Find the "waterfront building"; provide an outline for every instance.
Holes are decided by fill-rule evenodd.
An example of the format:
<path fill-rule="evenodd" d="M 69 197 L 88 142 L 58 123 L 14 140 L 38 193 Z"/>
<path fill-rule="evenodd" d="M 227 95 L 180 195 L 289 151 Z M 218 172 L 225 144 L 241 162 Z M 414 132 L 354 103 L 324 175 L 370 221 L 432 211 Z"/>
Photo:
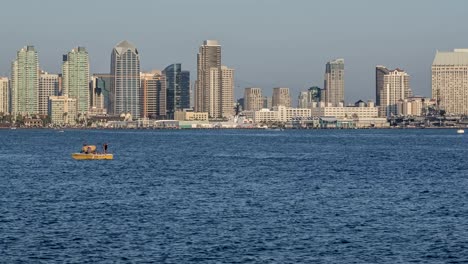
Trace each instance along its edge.
<path fill-rule="evenodd" d="M 112 52 L 111 59 L 111 79 L 110 108 L 107 110 L 114 114 L 129 113 L 135 118 L 141 117 L 140 116 L 140 56 L 136 47 L 127 41 L 125 40 L 115 46 Z"/>
<path fill-rule="evenodd" d="M 249 87 L 250 88 L 245 88 L 244 93 L 244 101 L 243 110 L 250 111 L 257 111 L 263 108 L 263 101 L 262 90 L 261 88 Z"/>
<path fill-rule="evenodd" d="M 330 103 L 334 106 L 338 106 L 340 102 L 344 104 L 344 59 L 337 59 L 327 63 L 326 66 L 324 81 L 324 100 L 326 103 Z"/>
<path fill-rule="evenodd" d="M 234 99 L 234 70 L 221 65 L 221 47 L 217 40 L 206 40 L 199 50 L 197 57 L 197 75 L 195 99 L 195 111 L 200 112 L 208 112 L 211 118 L 226 118 L 233 115 Z"/>
<path fill-rule="evenodd" d="M 251 118 L 255 121 L 254 122 L 258 124 L 261 123 L 278 122 L 279 120 L 279 112 L 274 110 L 266 109 L 268 108 L 264 108 L 257 111 L 253 111 L 252 110 L 253 114 L 247 114 L 246 116 Z"/>
<path fill-rule="evenodd" d="M 70 125 L 75 125 L 77 117 L 77 100 L 74 98 L 70 98 L 66 96 L 49 96 L 48 114 L 50 118 L 52 124 L 61 126 Z"/>
<path fill-rule="evenodd" d="M 57 74 L 51 74 L 44 71 L 41 71 L 39 79 L 39 114 L 43 115 L 47 115 L 48 113 L 49 96 L 58 96 L 59 94 L 59 75 Z"/>
<path fill-rule="evenodd" d="M 0 77 L 0 113 L 5 114 L 9 113 L 9 81 L 8 77 Z"/>
<path fill-rule="evenodd" d="M 67 54 L 63 55 L 62 74 L 62 94 L 72 98 L 76 99 L 77 111 L 78 113 L 83 114 L 87 113 L 89 109 L 90 103 L 89 80 L 89 59 L 87 50 L 83 47 L 78 47 L 73 49 Z"/>
<path fill-rule="evenodd" d="M 182 121 L 208 121 L 209 115 L 207 112 L 202 112 L 184 111 L 176 111 L 174 116 L 175 120 Z"/>
<path fill-rule="evenodd" d="M 313 103 L 311 108 L 311 115 L 317 117 L 321 117 L 352 118 L 373 118 L 378 117 L 378 109 L 371 100 L 366 105 L 361 107 L 351 106 L 346 107 L 342 106 L 332 106 L 332 104 L 320 103 Z"/>
<path fill-rule="evenodd" d="M 160 70 L 154 70 L 148 73 L 140 73 L 141 79 L 140 104 L 140 109 L 141 117 L 146 118 L 161 118 L 166 116 L 167 109 L 166 108 L 166 82 L 166 77 Z"/>
<path fill-rule="evenodd" d="M 273 88 L 272 105 L 273 107 L 278 106 L 292 107 L 291 106 L 291 99 L 290 95 L 289 88 L 277 87 L 275 88 Z"/>
<path fill-rule="evenodd" d="M 174 112 L 179 111 L 190 108 L 190 71 L 183 71 L 180 63 L 176 63 L 168 66 L 164 69 L 163 74 L 166 78 L 166 100 L 167 118 L 174 118 Z"/>
<path fill-rule="evenodd" d="M 379 102 L 380 116 L 383 117 L 390 117 L 398 114 L 397 105 L 398 101 L 412 96 L 412 92 L 410 86 L 410 77 L 405 71 L 398 68 L 393 70 L 389 70 L 383 66 L 376 66 L 376 94 L 378 93 L 380 96 L 378 102 Z"/>
<path fill-rule="evenodd" d="M 34 47 L 35 46 L 26 46 L 18 51 L 16 59 L 12 63 L 10 90 L 10 108 L 11 106 L 10 112 L 15 116 L 18 114 L 37 114 L 39 111 L 39 67 L 38 54 Z"/>
<path fill-rule="evenodd" d="M 253 113 L 253 119 L 255 123 L 280 122 L 286 122 L 290 121 L 294 118 L 306 118 L 311 116 L 311 109 L 305 108 L 296 108 L 288 107 L 282 105 L 271 108 L 273 110 L 267 109 L 261 109 L 258 111 L 248 111 Z M 247 113 L 246 116 L 250 118 L 251 113 Z"/>
<path fill-rule="evenodd" d="M 406 99 L 402 99 L 397 102 L 397 114 L 401 116 L 425 116 L 430 106 L 435 106 L 435 101 L 430 98 L 420 97 L 410 97 Z"/>
<path fill-rule="evenodd" d="M 456 49 L 452 52 L 437 52 L 432 64 L 432 97 L 437 99 L 439 108 L 444 110 L 449 114 L 457 114 L 468 115 L 468 49 Z"/>

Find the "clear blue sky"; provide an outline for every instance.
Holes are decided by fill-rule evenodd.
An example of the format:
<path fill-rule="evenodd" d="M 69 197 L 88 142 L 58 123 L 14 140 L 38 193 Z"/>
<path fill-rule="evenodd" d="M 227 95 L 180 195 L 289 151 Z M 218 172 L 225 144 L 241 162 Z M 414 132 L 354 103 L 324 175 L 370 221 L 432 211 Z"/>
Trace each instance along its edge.
<path fill-rule="evenodd" d="M 299 91 L 314 85 L 323 86 L 323 76 L 326 61 L 341 57 L 345 59 L 345 91 L 347 103 L 360 99 L 375 99 L 375 65 L 384 65 L 390 68 L 401 67 L 410 74 L 413 91 L 418 95 L 430 96 L 430 67 L 436 50 L 448 50 L 468 47 L 468 1 L 462 0 L 441 1 L 437 0 L 399 0 L 391 1 L 357 0 L 314 1 L 308 0 L 246 0 L 226 1 L 222 0 L 108 1 L 84 0 L 76 1 L 45 0 L 41 1 L 26 0 L 22 1 L 7 1 L 1 5 L 0 26 L 1 45 L 0 52 L 0 75 L 10 75 L 10 62 L 15 58 L 17 50 L 26 45 L 34 45 L 38 50 L 41 69 L 51 72 L 60 72 L 62 54 L 79 45 L 88 48 L 92 72 L 109 72 L 111 48 L 124 38 L 135 44 L 140 51 L 142 70 L 162 69 L 170 63 L 180 62 L 186 70 L 191 70 L 192 80 L 196 79 L 196 55 L 201 42 L 206 39 L 218 39 L 222 46 L 222 63 L 236 70 L 236 97 L 242 96 L 243 88 L 250 86 L 262 87 L 266 95 L 271 95 L 271 88 L 276 86 L 291 87 L 294 105 Z"/>

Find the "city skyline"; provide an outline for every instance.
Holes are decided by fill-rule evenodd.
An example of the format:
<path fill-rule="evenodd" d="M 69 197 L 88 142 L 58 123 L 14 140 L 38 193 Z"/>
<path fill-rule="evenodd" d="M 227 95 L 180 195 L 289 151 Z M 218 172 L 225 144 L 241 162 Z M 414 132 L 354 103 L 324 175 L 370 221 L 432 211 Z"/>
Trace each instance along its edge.
<path fill-rule="evenodd" d="M 425 1 L 423 13 L 419 3 L 399 1 L 385 7 L 387 12 L 378 12 L 382 6 L 371 1 L 339 2 L 340 9 L 334 8 L 336 3 L 310 3 L 306 1 L 297 1 L 292 4 L 281 1 L 238 1 L 234 3 L 220 3 L 208 0 L 193 2 L 187 1 L 148 3 L 139 16 L 132 15 L 130 20 L 123 23 L 109 14 L 123 10 L 124 6 L 117 2 L 111 7 L 104 3 L 94 3 L 85 0 L 82 4 L 92 6 L 94 10 L 110 8 L 112 12 L 105 12 L 87 21 L 78 18 L 79 12 L 59 12 L 64 9 L 73 10 L 73 5 L 52 0 L 40 15 L 34 12 L 41 4 L 33 1 L 21 15 L 25 21 L 17 20 L 20 3 L 7 3 L 2 6 L 5 14 L 0 20 L 4 26 L 0 31 L 5 36 L 0 53 L 0 75 L 9 76 L 9 64 L 13 59 L 15 51 L 20 47 L 30 44 L 35 46 L 39 53 L 43 70 L 53 73 L 60 73 L 60 56 L 68 51 L 68 47 L 85 46 L 90 54 L 91 72 L 108 72 L 109 48 L 123 39 L 127 39 L 136 45 L 142 53 L 142 71 L 161 70 L 167 65 L 181 62 L 185 70 L 196 73 L 196 52 L 201 41 L 207 39 L 218 39 L 223 45 L 223 61 L 236 71 L 235 80 L 235 98 L 241 97 L 244 87 L 260 87 L 269 90 L 274 87 L 290 87 L 293 97 L 312 86 L 323 86 L 324 63 L 335 58 L 344 58 L 346 62 L 345 102 L 353 102 L 359 99 L 374 99 L 375 78 L 373 73 L 376 65 L 385 65 L 391 68 L 401 67 L 412 76 L 412 84 L 415 95 L 431 96 L 430 70 L 435 50 L 447 51 L 468 46 L 468 37 L 463 26 L 468 22 L 463 10 L 468 4 L 463 1 L 455 1 L 442 5 L 435 1 Z M 154 10 L 153 6 L 166 11 L 156 18 L 148 14 L 149 10 Z M 148 34 L 149 17 L 154 24 L 164 24 L 164 27 L 151 27 L 152 34 Z M 29 27 L 30 18 L 38 21 L 38 27 Z M 179 21 L 166 23 L 172 17 Z M 211 26 L 213 17 L 219 22 Z M 394 19 L 393 14 L 398 14 L 398 20 Z M 335 17 L 334 21 L 327 20 L 331 16 Z M 177 8 L 182 2 L 184 9 Z M 14 19 L 20 23 L 10 23 Z M 239 13 L 244 19 L 238 19 Z"/>

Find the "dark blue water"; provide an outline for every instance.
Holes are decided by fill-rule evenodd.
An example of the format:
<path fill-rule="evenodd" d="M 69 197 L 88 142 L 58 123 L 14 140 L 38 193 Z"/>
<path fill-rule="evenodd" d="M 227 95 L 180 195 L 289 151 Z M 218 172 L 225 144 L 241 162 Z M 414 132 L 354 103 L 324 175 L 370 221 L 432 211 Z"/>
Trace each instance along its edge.
<path fill-rule="evenodd" d="M 2 130 L 0 134 L 0 263 L 301 263 L 451 263 L 468 262 L 468 135 L 456 135 L 455 130 L 405 130 L 253 131 L 228 130 L 190 131 L 67 131 L 60 133 L 50 130 Z M 112 161 L 73 161 L 70 155 L 84 143 L 108 143 L 116 158 Z"/>

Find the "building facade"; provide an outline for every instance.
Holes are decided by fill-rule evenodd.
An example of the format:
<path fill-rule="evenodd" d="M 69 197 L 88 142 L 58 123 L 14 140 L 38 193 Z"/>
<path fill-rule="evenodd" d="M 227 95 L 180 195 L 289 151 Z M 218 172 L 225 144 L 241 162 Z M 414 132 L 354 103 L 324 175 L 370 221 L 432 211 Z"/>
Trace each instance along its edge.
<path fill-rule="evenodd" d="M 72 98 L 76 99 L 77 112 L 83 114 L 88 112 L 90 105 L 89 78 L 89 59 L 87 50 L 83 47 L 78 47 L 73 49 L 65 55 L 63 55 L 62 74 L 62 94 Z"/>
<path fill-rule="evenodd" d="M 166 90 L 166 80 L 165 76 L 160 72 L 162 71 L 154 70 L 152 72 L 146 73 L 141 73 L 141 82 L 140 105 L 140 109 L 141 117 L 146 118 L 161 118 L 165 117 L 167 112 L 166 105 L 166 97 L 167 99 Z"/>
<path fill-rule="evenodd" d="M 340 101 L 344 103 L 344 59 L 337 59 L 327 63 L 326 66 L 324 81 L 324 101 L 331 104 L 335 106 L 339 105 Z"/>
<path fill-rule="evenodd" d="M 262 89 L 260 88 L 248 87 L 250 88 L 245 88 L 244 93 L 244 101 L 243 110 L 248 111 L 257 111 L 263 108 L 263 102 Z"/>
<path fill-rule="evenodd" d="M 76 125 L 77 113 L 77 100 L 73 98 L 69 98 L 68 96 L 49 96 L 48 114 L 50 118 L 52 124 L 61 126 L 72 125 Z"/>
<path fill-rule="evenodd" d="M 307 108 L 309 104 L 308 97 L 308 93 L 307 91 L 303 91 L 299 93 L 298 100 L 298 108 Z"/>
<path fill-rule="evenodd" d="M 39 65 L 38 54 L 34 47 L 35 46 L 26 46 L 18 51 L 16 59 L 12 63 L 10 90 L 10 112 L 15 116 L 18 114 L 37 114 L 39 111 Z"/>
<path fill-rule="evenodd" d="M 449 114 L 457 114 L 468 115 L 468 49 L 456 49 L 452 52 L 437 52 L 432 65 L 432 97 L 437 99 L 438 105 L 439 108 L 444 110 Z"/>
<path fill-rule="evenodd" d="M 311 115 L 315 117 L 324 117 L 347 118 L 374 118 L 378 117 L 378 109 L 373 102 L 368 102 L 365 106 L 359 107 L 351 106 L 353 107 L 335 106 L 328 106 L 324 103 L 314 103 L 311 108 Z"/>
<path fill-rule="evenodd" d="M 140 117 L 140 56 L 136 47 L 127 41 L 122 41 L 114 47 L 111 57 L 111 84 L 110 107 L 109 111 L 114 114 L 130 113 L 134 119 Z"/>
<path fill-rule="evenodd" d="M 39 114 L 44 115 L 48 115 L 48 111 L 49 97 L 52 96 L 58 96 L 59 94 L 59 75 L 57 74 L 50 74 L 46 72 L 42 71 L 41 70 L 39 81 Z"/>
<path fill-rule="evenodd" d="M 176 64 L 172 64 L 168 66 L 164 69 L 163 74 L 166 79 L 166 106 L 167 112 L 166 116 L 169 118 L 174 118 L 174 113 L 181 110 L 190 108 L 190 71 L 183 71 L 180 63 Z"/>
<path fill-rule="evenodd" d="M 389 70 L 382 66 L 378 66 L 377 74 L 376 79 L 383 77 L 382 81 L 378 80 L 376 89 L 380 96 L 379 100 L 380 117 L 389 117 L 393 115 L 397 115 L 398 111 L 397 103 L 401 100 L 407 99 L 407 98 L 412 96 L 412 91 L 410 87 L 410 76 L 404 71 L 398 68 L 393 70 Z M 384 70 L 387 73 L 383 74 Z"/>
<path fill-rule="evenodd" d="M 279 106 L 291 107 L 291 98 L 289 90 L 289 88 L 277 87 L 275 88 L 273 88 L 272 105 L 272 107 Z"/>
<path fill-rule="evenodd" d="M 234 70 L 225 66 L 221 66 L 221 47 L 217 40 L 206 40 L 199 50 L 197 57 L 197 76 L 195 96 L 195 112 L 208 112 L 211 118 L 226 118 L 233 115 L 234 101 Z"/>
<path fill-rule="evenodd" d="M 7 114 L 9 113 L 9 81 L 8 77 L 0 77 L 0 113 Z"/>

